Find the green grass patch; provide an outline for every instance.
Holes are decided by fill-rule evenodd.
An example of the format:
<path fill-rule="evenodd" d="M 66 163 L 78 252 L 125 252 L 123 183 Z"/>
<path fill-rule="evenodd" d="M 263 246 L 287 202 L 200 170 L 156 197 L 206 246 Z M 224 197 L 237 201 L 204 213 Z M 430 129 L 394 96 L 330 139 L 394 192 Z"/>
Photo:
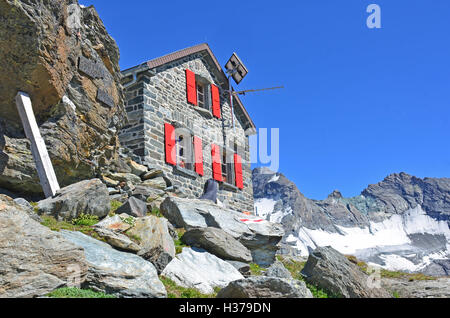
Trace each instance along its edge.
<path fill-rule="evenodd" d="M 113 200 L 110 202 L 111 208 L 110 213 L 112 213 L 112 214 L 119 208 L 123 205 L 123 203 L 119 201 L 115 200 Z"/>
<path fill-rule="evenodd" d="M 181 254 L 184 247 L 189 247 L 189 246 L 184 244 L 181 240 L 181 238 L 186 232 L 187 231 L 183 228 L 178 228 L 174 230 L 177 232 L 178 238 L 179 239 L 175 240 L 174 241 L 176 252 L 176 254 Z"/>
<path fill-rule="evenodd" d="M 82 213 L 79 217 L 72 220 L 72 224 L 74 225 L 85 226 L 93 226 L 99 222 L 99 220 L 98 216 L 92 215 L 90 215 Z"/>
<path fill-rule="evenodd" d="M 179 239 L 175 240 L 174 239 L 175 250 L 176 248 L 176 253 L 177 255 L 181 253 L 182 253 L 183 248 L 188 247 L 190 247 L 186 245 Z"/>
<path fill-rule="evenodd" d="M 155 207 L 153 208 L 152 208 L 151 212 L 147 213 L 149 214 L 146 214 L 150 216 L 151 215 L 155 216 L 159 218 L 163 217 L 162 213 L 161 213 L 160 209 L 159 209 Z"/>
<path fill-rule="evenodd" d="M 400 292 L 394 291 L 393 293 L 393 297 L 399 299 L 397 298 L 401 298 L 400 294 L 398 293 Z"/>
<path fill-rule="evenodd" d="M 206 295 L 207 294 L 203 294 L 197 290 L 192 288 L 187 288 L 179 286 L 174 282 L 168 278 L 161 276 L 160 279 L 167 291 L 167 294 L 168 298 L 215 298 L 220 289 L 216 288 L 214 293 Z"/>
<path fill-rule="evenodd" d="M 54 298 L 116 298 L 115 296 L 104 294 L 106 293 L 95 292 L 91 290 L 86 290 L 75 288 L 62 288 L 54 291 L 48 294 L 47 297 Z"/>
<path fill-rule="evenodd" d="M 264 271 L 259 265 L 254 263 L 250 263 L 249 265 L 250 267 L 250 271 L 252 276 L 259 276 L 263 275 Z"/>
<path fill-rule="evenodd" d="M 58 232 L 62 230 L 77 231 L 89 236 L 95 239 L 105 242 L 105 240 L 100 237 L 94 230 L 91 226 L 83 225 L 79 225 L 71 223 L 64 221 L 57 221 L 54 217 L 50 216 L 44 216 L 40 216 L 42 220 L 41 225 L 48 227 L 50 230 Z"/>
<path fill-rule="evenodd" d="M 381 271 L 381 277 L 384 278 L 405 279 L 406 279 L 411 282 L 414 281 L 421 281 L 434 280 L 438 279 L 436 277 L 428 276 L 424 274 L 420 273 L 408 273 L 397 271 L 391 271 L 383 269 Z"/>
<path fill-rule="evenodd" d="M 132 216 L 127 216 L 129 217 L 124 218 L 126 217 L 120 217 L 121 220 L 125 223 L 131 226 L 132 227 L 136 226 L 135 225 L 135 218 Z"/>
<path fill-rule="evenodd" d="M 307 288 L 310 290 L 313 295 L 314 298 L 333 298 L 329 296 L 327 292 L 322 289 L 319 288 L 311 284 L 306 283 Z"/>
<path fill-rule="evenodd" d="M 369 275 L 371 274 L 369 270 L 369 268 L 368 264 L 362 261 L 358 260 L 355 256 L 351 255 L 346 255 L 346 258 L 351 262 L 354 264 L 355 264 L 365 273 Z"/>
<path fill-rule="evenodd" d="M 303 280 L 303 276 L 301 275 L 301 271 L 302 271 L 306 263 L 306 261 L 295 261 L 291 259 L 286 259 L 278 254 L 277 258 L 291 274 L 293 278 L 299 280 Z"/>

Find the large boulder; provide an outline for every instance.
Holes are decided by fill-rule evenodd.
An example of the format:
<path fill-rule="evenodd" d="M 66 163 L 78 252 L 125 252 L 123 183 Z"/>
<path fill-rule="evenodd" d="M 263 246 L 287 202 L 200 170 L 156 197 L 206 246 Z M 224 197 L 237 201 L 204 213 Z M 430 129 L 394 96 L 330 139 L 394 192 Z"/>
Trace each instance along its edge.
<path fill-rule="evenodd" d="M 249 263 L 253 260 L 250 251 L 245 246 L 235 239 L 229 234 L 220 229 L 209 227 L 207 228 L 202 228 L 192 229 L 186 232 L 181 238 L 182 242 L 189 246 L 201 248 L 222 259 Z"/>
<path fill-rule="evenodd" d="M 63 230 L 61 233 L 65 238 L 74 244 L 84 249 L 89 268 L 86 280 L 82 286 L 95 291 L 102 292 L 124 298 L 134 297 L 137 298 L 166 298 L 166 290 L 158 277 L 157 272 L 153 265 L 149 262 L 136 255 L 117 251 L 107 244 L 94 239 L 79 232 L 72 232 Z"/>
<path fill-rule="evenodd" d="M 177 255 L 167 266 L 162 273 L 162 275 L 172 280 L 180 286 L 187 288 L 194 288 L 205 294 L 210 294 L 214 293 L 214 288 L 218 287 L 222 288 L 226 286 L 231 282 L 235 280 L 239 280 L 244 278 L 234 266 L 205 251 L 197 249 L 184 248 L 181 254 Z"/>
<path fill-rule="evenodd" d="M 9 197 L 0 194 L 0 298 L 35 297 L 43 296 L 55 289 L 66 286 L 76 286 L 85 280 L 88 268 L 83 249 L 71 243 L 58 233 L 51 231 L 30 218 L 22 206 L 18 205 Z"/>
<path fill-rule="evenodd" d="M 98 216 L 100 218 L 105 217 L 110 211 L 110 201 L 108 191 L 105 185 L 98 179 L 91 180 L 86 180 L 66 187 L 57 192 L 56 196 L 38 202 L 38 213 L 53 216 L 59 220 L 71 220 L 78 217 L 81 213 Z"/>
<path fill-rule="evenodd" d="M 294 279 L 293 278 L 291 274 L 280 261 L 277 260 L 274 264 L 273 264 L 264 272 L 264 276 L 269 277 L 276 277 L 285 279 L 290 280 Z"/>
<path fill-rule="evenodd" d="M 125 203 L 116 210 L 116 213 L 123 214 L 127 214 L 134 217 L 144 217 L 147 213 L 147 207 L 146 203 L 140 200 L 135 197 L 130 197 Z"/>
<path fill-rule="evenodd" d="M 167 219 L 154 216 L 147 216 L 149 217 L 139 218 L 136 219 L 133 227 L 127 231 L 127 234 L 132 237 L 136 237 L 140 242 L 140 249 L 138 255 L 151 262 L 156 268 L 159 274 L 161 273 L 174 257 L 176 252 L 174 242 L 169 232 Z"/>
<path fill-rule="evenodd" d="M 296 280 L 291 280 L 274 277 L 257 276 L 253 276 L 246 279 L 234 281 L 232 282 L 218 293 L 217 298 L 266 298 L 270 299 L 277 298 L 313 298 L 312 294 L 306 286 L 304 282 Z"/>
<path fill-rule="evenodd" d="M 331 247 L 319 247 L 309 257 L 307 262 L 302 272 L 307 282 L 319 287 L 337 297 L 352 298 L 391 298 L 392 296 L 384 289 L 376 284 L 371 277 L 362 271 L 357 265 L 352 263 L 343 255 Z"/>
<path fill-rule="evenodd" d="M 29 93 L 41 133 L 47 145 L 51 145 L 48 150 L 61 186 L 65 186 L 81 180 L 95 177 L 102 168 L 116 165 L 119 158 L 118 132 L 126 122 L 126 114 L 123 107 L 124 96 L 120 82 L 119 51 L 115 42 L 107 32 L 95 9 L 91 7 L 80 6 L 76 0 L 53 0 L 45 1 L 23 0 L 2 0 L 0 4 L 0 76 L 0 154 L 0 186 L 19 192 L 26 191 L 30 193 L 42 194 L 29 144 L 25 138 L 14 99 L 19 90 Z"/>
<path fill-rule="evenodd" d="M 268 266 L 275 261 L 275 255 L 278 250 L 278 244 L 284 235 L 284 231 L 281 225 L 276 223 L 272 223 L 253 216 L 249 216 L 226 208 L 220 207 L 212 202 L 205 200 L 196 200 L 173 197 L 168 197 L 161 205 L 161 211 L 166 218 L 172 223 L 178 227 L 183 227 L 188 230 L 198 228 L 202 228 L 213 227 L 221 229 L 236 239 L 251 251 L 254 263 L 264 266 Z"/>

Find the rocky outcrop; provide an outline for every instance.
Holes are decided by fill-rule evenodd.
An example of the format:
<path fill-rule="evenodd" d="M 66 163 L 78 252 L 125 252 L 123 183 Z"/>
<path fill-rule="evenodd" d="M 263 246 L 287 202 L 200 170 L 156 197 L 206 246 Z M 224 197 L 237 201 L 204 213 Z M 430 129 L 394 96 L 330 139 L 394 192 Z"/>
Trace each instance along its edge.
<path fill-rule="evenodd" d="M 109 194 L 105 185 L 98 179 L 91 180 L 85 180 L 61 189 L 55 197 L 50 198 L 40 201 L 37 206 L 39 214 L 51 215 L 60 220 L 71 220 L 78 217 L 82 213 L 90 215 L 95 215 L 101 218 L 105 217 L 110 212 L 110 203 Z"/>
<path fill-rule="evenodd" d="M 97 13 L 93 7 L 82 7 L 74 0 L 33 1 L 29 0 L 6 0 L 0 2 L 0 67 L 1 71 L 0 100 L 0 186 L 18 192 L 26 192 L 30 195 L 42 193 L 28 142 L 25 138 L 15 104 L 14 98 L 19 90 L 30 94 L 41 133 L 48 146 L 49 153 L 61 187 L 86 179 L 91 179 L 105 166 L 120 166 L 118 150 L 119 146 L 117 133 L 127 120 L 123 107 L 123 94 L 120 82 L 119 51 L 115 42 L 109 35 Z"/>
<path fill-rule="evenodd" d="M 382 286 L 393 294 L 401 298 L 450 298 L 450 280 L 447 276 L 446 278 L 440 278 L 433 280 L 421 280 L 399 279 L 382 279 Z"/>
<path fill-rule="evenodd" d="M 197 247 L 205 250 L 221 259 L 237 261 L 249 263 L 253 260 L 250 251 L 242 244 L 227 233 L 220 229 L 209 227 L 205 228 L 192 229 L 186 232 L 181 238 L 182 242 L 189 246 Z"/>
<path fill-rule="evenodd" d="M 36 297 L 43 296 L 57 288 L 68 286 L 75 286 L 83 282 L 86 278 L 88 267 L 83 249 L 71 243 L 58 233 L 51 231 L 30 218 L 24 208 L 14 202 L 11 198 L 1 195 L 0 197 L 0 298 Z"/>
<path fill-rule="evenodd" d="M 330 247 L 320 247 L 313 252 L 309 257 L 307 262 L 301 273 L 305 276 L 306 281 L 328 292 L 333 296 L 337 297 L 352 298 L 388 298 L 392 297 L 387 291 L 373 283 L 370 277 L 365 273 L 356 265 L 350 262 L 346 257 Z"/>
<path fill-rule="evenodd" d="M 212 227 L 221 229 L 236 239 L 251 251 L 253 260 L 257 264 L 265 266 L 272 264 L 275 260 L 275 255 L 278 250 L 278 244 L 283 236 L 284 232 L 280 224 L 276 224 L 231 210 L 220 207 L 213 203 L 206 200 L 195 200 L 172 197 L 168 197 L 161 205 L 161 211 L 166 218 L 177 227 L 183 227 L 188 230 L 198 228 L 203 228 Z"/>
<path fill-rule="evenodd" d="M 159 279 L 155 268 L 151 263 L 136 255 L 115 250 L 107 244 L 94 239 L 79 232 L 60 231 L 67 240 L 84 249 L 89 268 L 86 280 L 81 287 L 109 294 L 122 298 L 127 298 L 131 297 L 140 298 L 166 298 L 166 291 L 163 285 Z"/>
<path fill-rule="evenodd" d="M 196 249 L 184 248 L 182 253 L 176 256 L 163 271 L 161 275 L 170 279 L 180 286 L 187 288 L 194 288 L 205 294 L 213 294 L 216 287 L 223 288 L 233 281 L 243 279 L 243 277 L 234 266 L 205 251 Z"/>
<path fill-rule="evenodd" d="M 132 237 L 136 237 L 140 242 L 140 250 L 138 254 L 153 264 L 159 273 L 161 273 L 167 265 L 175 256 L 175 247 L 174 242 L 169 232 L 167 219 L 155 217 L 154 215 L 142 218 L 137 218 L 134 223 L 134 225 L 131 229 L 127 231 L 127 234 Z"/>
<path fill-rule="evenodd" d="M 246 279 L 234 281 L 232 282 L 218 293 L 217 298 L 293 298 L 313 298 L 312 294 L 306 286 L 304 282 L 284 279 L 275 277 L 255 276 Z"/>

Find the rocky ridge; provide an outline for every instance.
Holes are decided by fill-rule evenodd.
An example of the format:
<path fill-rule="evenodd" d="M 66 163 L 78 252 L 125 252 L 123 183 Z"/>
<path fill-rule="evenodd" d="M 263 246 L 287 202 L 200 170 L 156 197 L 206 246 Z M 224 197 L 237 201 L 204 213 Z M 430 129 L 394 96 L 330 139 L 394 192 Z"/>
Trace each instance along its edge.
<path fill-rule="evenodd" d="M 324 200 L 312 200 L 305 197 L 294 184 L 281 173 L 275 173 L 265 168 L 258 168 L 253 171 L 253 177 L 256 213 L 260 216 L 272 221 L 282 223 L 286 234 L 282 242 L 282 253 L 306 256 L 317 247 L 331 245 L 343 253 L 355 255 L 364 260 L 393 270 L 420 271 L 439 276 L 448 272 L 448 266 L 450 234 L 449 227 L 450 179 L 443 178 L 439 179 L 431 178 L 420 179 L 404 173 L 390 175 L 380 183 L 368 186 L 359 196 L 345 199 L 339 191 L 335 191 Z"/>

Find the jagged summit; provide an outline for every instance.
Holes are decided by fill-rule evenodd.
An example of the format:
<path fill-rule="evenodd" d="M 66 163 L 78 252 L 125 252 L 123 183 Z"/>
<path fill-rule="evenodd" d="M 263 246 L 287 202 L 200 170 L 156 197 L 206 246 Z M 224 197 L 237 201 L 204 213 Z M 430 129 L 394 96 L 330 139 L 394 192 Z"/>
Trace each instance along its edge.
<path fill-rule="evenodd" d="M 339 199 L 343 198 L 343 197 L 342 193 L 338 190 L 334 190 L 328 197 L 329 198 Z"/>

